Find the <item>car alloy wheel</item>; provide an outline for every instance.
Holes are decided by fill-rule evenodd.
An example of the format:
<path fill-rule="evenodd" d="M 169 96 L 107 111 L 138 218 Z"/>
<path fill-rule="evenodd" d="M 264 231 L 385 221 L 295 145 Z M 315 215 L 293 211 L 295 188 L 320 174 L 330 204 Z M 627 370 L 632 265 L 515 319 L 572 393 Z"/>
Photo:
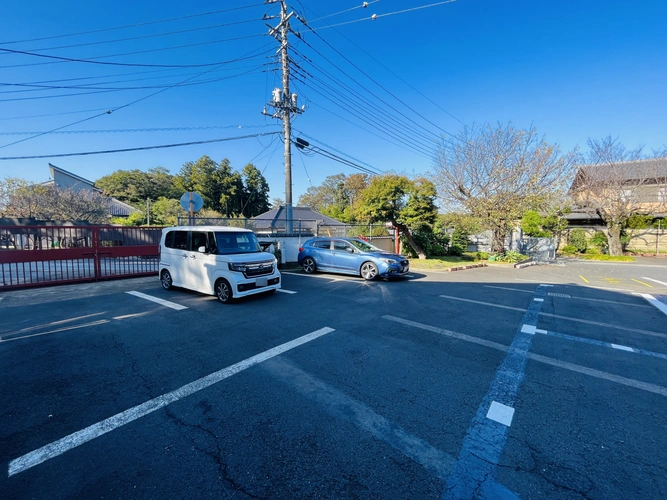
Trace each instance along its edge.
<path fill-rule="evenodd" d="M 229 303 L 232 298 L 232 292 L 231 287 L 227 281 L 223 279 L 219 279 L 215 286 L 215 291 L 216 295 L 220 302 L 225 303 Z"/>
<path fill-rule="evenodd" d="M 173 281 L 169 271 L 165 270 L 162 273 L 160 278 L 163 289 L 168 290 L 172 288 Z"/>
<path fill-rule="evenodd" d="M 314 272 L 316 268 L 315 261 L 311 258 L 309 257 L 303 260 L 303 269 L 305 273 L 310 274 L 314 273 Z"/>
<path fill-rule="evenodd" d="M 370 262 L 364 262 L 361 267 L 361 275 L 364 279 L 369 281 L 374 279 L 378 274 L 378 268 L 374 263 Z"/>

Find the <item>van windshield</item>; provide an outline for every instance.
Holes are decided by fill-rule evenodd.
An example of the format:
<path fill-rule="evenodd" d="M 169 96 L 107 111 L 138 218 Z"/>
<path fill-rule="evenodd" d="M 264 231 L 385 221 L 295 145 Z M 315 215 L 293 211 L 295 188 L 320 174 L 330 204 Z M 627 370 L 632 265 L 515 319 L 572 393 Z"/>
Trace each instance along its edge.
<path fill-rule="evenodd" d="M 228 254 L 255 253 L 261 252 L 261 248 L 255 234 L 251 232 L 215 232 L 215 237 L 217 254 L 227 255 Z"/>

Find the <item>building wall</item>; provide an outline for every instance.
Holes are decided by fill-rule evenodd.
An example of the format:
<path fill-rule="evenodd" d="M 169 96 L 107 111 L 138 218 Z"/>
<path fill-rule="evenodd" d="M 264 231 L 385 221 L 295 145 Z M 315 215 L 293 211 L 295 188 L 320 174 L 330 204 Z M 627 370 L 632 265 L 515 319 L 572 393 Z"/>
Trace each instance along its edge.
<path fill-rule="evenodd" d="M 630 237 L 630 240 L 626 247 L 626 251 L 638 253 L 648 253 L 655 254 L 656 252 L 662 254 L 667 254 L 667 228 L 647 228 L 647 229 L 625 230 Z M 581 226 L 580 228 L 584 230 L 589 240 L 598 230 L 608 236 L 608 232 L 606 227 L 598 226 Z M 561 242 L 559 249 L 561 249 L 568 244 L 567 231 Z M 569 231 L 577 228 L 571 227 Z"/>

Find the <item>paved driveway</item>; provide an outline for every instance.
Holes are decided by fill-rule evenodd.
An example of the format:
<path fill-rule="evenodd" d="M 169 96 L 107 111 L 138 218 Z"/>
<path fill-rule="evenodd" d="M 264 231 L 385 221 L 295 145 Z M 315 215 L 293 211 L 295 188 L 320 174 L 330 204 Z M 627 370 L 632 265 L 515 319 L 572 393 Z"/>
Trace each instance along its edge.
<path fill-rule="evenodd" d="M 156 278 L 0 293 L 0 399 L 0 497 L 5 498 L 144 498 L 149 497 L 304 498 L 667 498 L 667 374 L 667 315 L 636 291 L 657 298 L 667 293 L 667 267 L 580 267 L 588 264 L 571 263 L 564 267 L 484 268 L 455 273 L 418 273 L 403 281 L 370 283 L 343 276 L 285 272 L 283 292 L 224 305 L 209 297 L 181 290 L 163 292 Z M 629 280 L 620 287 L 587 278 L 622 271 L 651 287 Z"/>

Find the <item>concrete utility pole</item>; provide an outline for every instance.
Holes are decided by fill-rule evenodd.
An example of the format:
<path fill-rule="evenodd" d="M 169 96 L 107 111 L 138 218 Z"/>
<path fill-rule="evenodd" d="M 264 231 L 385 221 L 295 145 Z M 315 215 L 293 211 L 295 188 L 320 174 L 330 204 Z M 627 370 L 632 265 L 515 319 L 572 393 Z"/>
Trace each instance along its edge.
<path fill-rule="evenodd" d="M 291 154 L 291 115 L 303 113 L 304 108 L 298 108 L 298 95 L 290 93 L 290 79 L 288 45 L 288 34 L 290 30 L 289 21 L 295 12 L 287 13 L 286 0 L 267 0 L 267 3 L 281 3 L 280 22 L 275 28 L 269 25 L 269 34 L 275 37 L 280 43 L 280 54 L 282 69 L 282 89 L 275 88 L 272 93 L 272 100 L 267 104 L 275 109 L 273 113 L 268 113 L 265 106 L 263 113 L 283 121 L 284 142 L 285 180 L 286 224 L 286 233 L 293 233 Z"/>

